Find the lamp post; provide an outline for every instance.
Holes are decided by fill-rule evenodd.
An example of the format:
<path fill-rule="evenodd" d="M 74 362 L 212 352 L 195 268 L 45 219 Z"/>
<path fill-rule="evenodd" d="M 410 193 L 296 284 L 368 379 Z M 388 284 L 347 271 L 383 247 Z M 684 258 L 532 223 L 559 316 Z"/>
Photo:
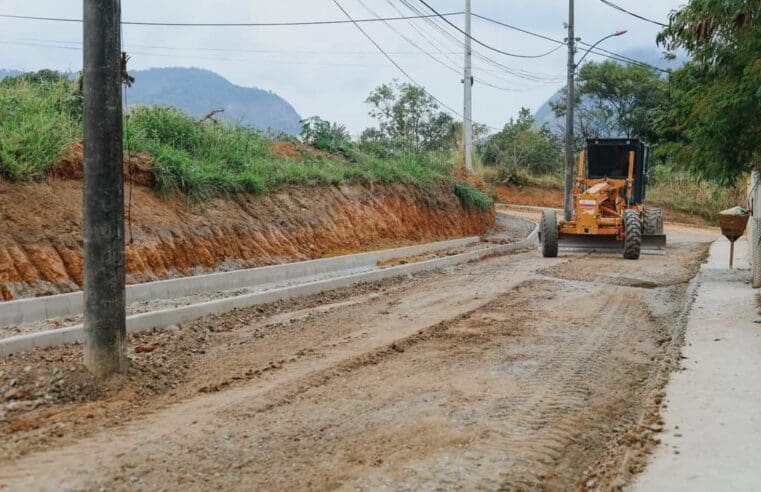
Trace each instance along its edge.
<path fill-rule="evenodd" d="M 569 222 L 572 218 L 573 206 L 572 191 L 574 180 L 574 135 L 575 71 L 594 48 L 607 39 L 625 34 L 628 30 L 619 30 L 600 39 L 588 48 L 578 63 L 574 62 L 575 50 L 574 25 L 573 0 L 569 1 L 568 44 L 568 61 L 566 117 L 566 137 L 565 142 L 566 158 L 564 200 L 564 219 Z"/>

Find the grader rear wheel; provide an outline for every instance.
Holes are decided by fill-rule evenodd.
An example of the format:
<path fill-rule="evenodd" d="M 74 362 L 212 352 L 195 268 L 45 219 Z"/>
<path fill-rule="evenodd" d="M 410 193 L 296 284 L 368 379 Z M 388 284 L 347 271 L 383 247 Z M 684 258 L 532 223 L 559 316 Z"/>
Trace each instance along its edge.
<path fill-rule="evenodd" d="M 634 210 L 625 210 L 623 216 L 624 220 L 625 232 L 624 248 L 623 255 L 625 259 L 630 259 L 634 260 L 639 259 L 641 250 L 642 236 L 642 221 L 638 212 Z"/>
<path fill-rule="evenodd" d="M 542 255 L 545 257 L 557 257 L 558 251 L 558 229 L 556 215 L 554 211 L 543 211 L 540 226 Z"/>
<path fill-rule="evenodd" d="M 659 208 L 649 208 L 644 210 L 643 219 L 643 231 L 644 235 L 658 235 L 663 234 L 663 219 L 662 210 Z"/>

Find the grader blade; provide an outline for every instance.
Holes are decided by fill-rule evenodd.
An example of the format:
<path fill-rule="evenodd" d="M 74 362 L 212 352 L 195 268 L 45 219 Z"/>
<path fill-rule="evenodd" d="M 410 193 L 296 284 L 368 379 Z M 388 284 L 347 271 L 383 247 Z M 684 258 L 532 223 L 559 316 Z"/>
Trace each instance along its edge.
<path fill-rule="evenodd" d="M 623 249 L 623 242 L 611 235 L 559 234 L 558 241 L 558 246 L 561 251 L 594 251 L 620 253 Z M 647 235 L 642 237 L 641 253 L 649 255 L 665 255 L 666 235 Z"/>

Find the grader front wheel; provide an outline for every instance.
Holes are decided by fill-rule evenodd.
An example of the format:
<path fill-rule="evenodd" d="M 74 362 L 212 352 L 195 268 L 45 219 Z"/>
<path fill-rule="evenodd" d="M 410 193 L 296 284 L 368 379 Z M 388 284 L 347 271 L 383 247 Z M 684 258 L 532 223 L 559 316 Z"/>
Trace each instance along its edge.
<path fill-rule="evenodd" d="M 543 211 L 542 214 L 540 226 L 541 240 L 542 257 L 557 257 L 558 253 L 558 227 L 555 211 Z"/>
<path fill-rule="evenodd" d="M 638 212 L 634 210 L 626 210 L 623 214 L 625 231 L 624 248 L 623 255 L 625 259 L 630 259 L 634 260 L 639 259 L 641 250 L 642 236 L 642 221 Z"/>

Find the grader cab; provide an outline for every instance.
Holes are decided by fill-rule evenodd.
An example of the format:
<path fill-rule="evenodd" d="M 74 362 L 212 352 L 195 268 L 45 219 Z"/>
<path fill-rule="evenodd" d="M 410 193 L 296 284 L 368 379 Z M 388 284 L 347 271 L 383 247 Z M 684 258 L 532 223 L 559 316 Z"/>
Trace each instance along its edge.
<path fill-rule="evenodd" d="M 620 251 L 626 259 L 638 259 L 641 253 L 663 254 L 667 238 L 663 233 L 663 219 L 661 209 L 644 206 L 647 176 L 648 147 L 637 139 L 589 139 L 579 156 L 575 187 L 573 191 L 573 215 L 571 220 L 558 222 L 554 211 L 543 211 L 540 227 L 540 238 L 543 257 L 556 257 L 560 248 L 570 250 L 597 250 Z"/>

